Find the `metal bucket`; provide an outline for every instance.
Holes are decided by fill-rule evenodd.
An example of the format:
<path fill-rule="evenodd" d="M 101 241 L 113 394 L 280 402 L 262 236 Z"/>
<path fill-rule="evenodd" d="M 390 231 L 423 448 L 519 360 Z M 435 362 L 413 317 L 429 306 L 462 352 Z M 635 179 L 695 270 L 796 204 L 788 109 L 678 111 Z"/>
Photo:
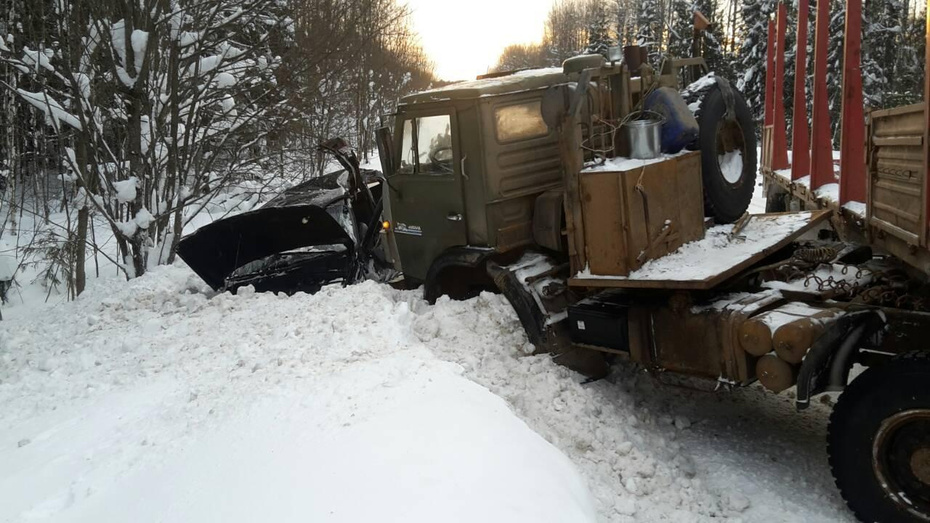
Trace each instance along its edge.
<path fill-rule="evenodd" d="M 622 123 L 630 150 L 630 157 L 636 159 L 653 159 L 659 157 L 661 153 L 661 131 L 664 119 L 660 114 L 649 111 L 645 111 L 636 114 L 635 118 Z"/>

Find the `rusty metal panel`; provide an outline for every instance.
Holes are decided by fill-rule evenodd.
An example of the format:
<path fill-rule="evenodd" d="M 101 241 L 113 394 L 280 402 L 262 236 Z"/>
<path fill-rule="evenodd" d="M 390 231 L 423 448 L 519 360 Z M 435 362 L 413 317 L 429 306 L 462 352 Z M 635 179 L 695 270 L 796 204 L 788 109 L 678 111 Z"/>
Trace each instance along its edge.
<path fill-rule="evenodd" d="M 634 307 L 630 309 L 628 327 L 631 359 L 641 363 L 651 370 L 663 370 L 701 376 L 746 385 L 756 378 L 755 368 L 758 357 L 749 354 L 741 347 L 739 337 L 740 327 L 748 319 L 783 304 L 785 300 L 776 292 L 766 291 L 749 295 L 742 294 L 725 297 L 714 303 L 695 306 L 691 305 L 691 294 L 675 294 L 662 306 Z"/>
<path fill-rule="evenodd" d="M 491 98 L 481 104 L 481 117 L 484 127 L 485 142 L 486 178 L 485 182 L 487 199 L 493 201 L 523 196 L 527 193 L 539 193 L 538 188 L 561 182 L 561 163 L 557 132 L 553 128 L 542 136 L 502 141 L 496 129 L 497 111 L 525 104 L 532 104 L 542 99 L 542 92 L 532 92 Z"/>
<path fill-rule="evenodd" d="M 870 224 L 913 245 L 921 245 L 924 232 L 924 179 L 926 175 L 923 169 L 923 134 L 924 103 L 910 106 L 873 112 L 871 118 L 869 145 L 869 180 L 868 207 Z"/>
<path fill-rule="evenodd" d="M 690 307 L 678 312 L 668 308 L 661 308 L 653 313 L 654 352 L 658 366 L 669 371 L 702 376 L 715 379 L 720 376 L 723 363 L 720 334 L 717 327 L 716 315 L 690 313 Z"/>
<path fill-rule="evenodd" d="M 494 228 L 488 231 L 490 244 L 495 246 L 499 251 L 506 251 L 519 246 L 525 245 L 533 240 L 532 221 L 536 193 L 520 197 L 489 203 L 486 208 L 488 224 L 493 224 Z"/>
<path fill-rule="evenodd" d="M 581 196 L 585 233 L 585 247 L 589 268 L 595 274 L 623 276 L 638 268 L 647 261 L 673 251 L 685 243 L 701 238 L 703 234 L 703 200 L 699 153 L 695 152 L 628 170 L 588 172 L 581 175 Z"/>

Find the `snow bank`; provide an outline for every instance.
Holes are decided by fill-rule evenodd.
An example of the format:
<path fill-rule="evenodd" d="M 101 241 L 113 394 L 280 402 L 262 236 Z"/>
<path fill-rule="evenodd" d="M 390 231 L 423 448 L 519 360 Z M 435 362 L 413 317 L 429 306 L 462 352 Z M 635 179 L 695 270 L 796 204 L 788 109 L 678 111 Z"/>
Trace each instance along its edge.
<path fill-rule="evenodd" d="M 566 522 L 853 521 L 832 485 L 821 441 L 827 412 L 817 403 L 800 418 L 788 399 L 749 389 L 714 395 L 658 386 L 635 365 L 619 365 L 610 379 L 588 384 L 544 355 L 523 356 L 528 343 L 514 312 L 503 297 L 487 294 L 462 303 L 442 299 L 433 307 L 422 301 L 418 291 L 398 291 L 371 283 L 287 298 L 241 290 L 238 296 L 211 293 L 186 267 L 160 267 L 122 286 L 92 288 L 78 299 L 0 324 L 0 521 L 562 521 Z"/>
<path fill-rule="evenodd" d="M 188 270 L 169 266 L 107 294 L 85 295 L 56 313 L 57 327 L 49 330 L 47 318 L 5 323 L 0 339 L 0 409 L 5 414 L 0 434 L 0 520 L 111 521 L 413 521 L 595 521 L 594 504 L 572 462 L 514 416 L 504 401 L 462 376 L 461 366 L 441 361 L 408 333 L 414 319 L 409 296 L 371 283 L 344 290 L 333 286 L 314 296 L 281 297 L 251 294 L 209 296 Z"/>

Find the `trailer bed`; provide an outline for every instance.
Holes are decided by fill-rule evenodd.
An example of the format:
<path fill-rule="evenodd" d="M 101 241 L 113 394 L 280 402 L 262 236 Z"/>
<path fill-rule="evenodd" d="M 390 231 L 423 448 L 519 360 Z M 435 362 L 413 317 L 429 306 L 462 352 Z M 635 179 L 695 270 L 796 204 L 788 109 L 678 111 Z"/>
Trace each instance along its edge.
<path fill-rule="evenodd" d="M 776 213 L 756 215 L 749 215 L 743 223 L 715 226 L 708 229 L 703 239 L 686 244 L 674 252 L 649 262 L 627 276 L 613 276 L 592 274 L 588 267 L 569 280 L 569 285 L 585 287 L 687 289 L 694 290 L 711 289 L 784 247 L 828 218 L 831 212 L 826 210 L 791 213 Z"/>

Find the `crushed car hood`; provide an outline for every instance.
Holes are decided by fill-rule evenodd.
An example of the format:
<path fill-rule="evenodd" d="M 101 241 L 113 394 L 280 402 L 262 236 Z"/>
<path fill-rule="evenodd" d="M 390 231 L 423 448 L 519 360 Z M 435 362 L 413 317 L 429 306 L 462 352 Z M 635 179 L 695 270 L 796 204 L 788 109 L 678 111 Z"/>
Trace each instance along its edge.
<path fill-rule="evenodd" d="M 275 254 L 307 246 L 340 244 L 350 248 L 354 243 L 347 232 L 326 209 L 314 204 L 293 204 L 282 206 L 272 205 L 217 221 L 202 227 L 179 242 L 177 254 L 209 285 L 215 290 L 222 289 L 227 278 L 238 268 L 248 263 Z"/>

